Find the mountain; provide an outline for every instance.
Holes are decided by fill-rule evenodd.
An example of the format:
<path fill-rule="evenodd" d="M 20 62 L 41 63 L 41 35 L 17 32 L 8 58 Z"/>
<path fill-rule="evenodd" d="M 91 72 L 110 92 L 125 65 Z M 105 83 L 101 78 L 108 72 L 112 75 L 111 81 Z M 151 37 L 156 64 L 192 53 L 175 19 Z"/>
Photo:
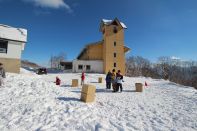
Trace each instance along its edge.
<path fill-rule="evenodd" d="M 29 60 L 22 60 L 21 63 L 21 67 L 26 68 L 31 68 L 35 69 L 41 67 L 39 65 L 33 62 L 27 61 Z"/>

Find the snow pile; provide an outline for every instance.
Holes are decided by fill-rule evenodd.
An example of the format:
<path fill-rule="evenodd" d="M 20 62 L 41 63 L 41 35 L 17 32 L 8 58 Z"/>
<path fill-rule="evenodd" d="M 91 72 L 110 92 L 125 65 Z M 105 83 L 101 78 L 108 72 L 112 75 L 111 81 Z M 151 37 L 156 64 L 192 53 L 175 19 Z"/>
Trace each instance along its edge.
<path fill-rule="evenodd" d="M 22 131 L 31 130 L 43 131 L 50 130 L 80 130 L 84 131 L 91 130 L 107 130 L 111 131 L 122 130 L 134 130 L 145 131 L 149 130 L 160 131 L 167 131 L 171 130 L 176 131 L 196 131 L 197 127 L 196 121 L 197 119 L 197 91 L 192 88 L 184 88 L 179 85 L 166 81 L 140 77 L 138 78 L 130 78 L 126 77 L 123 86 L 124 91 L 121 93 L 113 93 L 105 90 L 105 83 L 97 83 L 98 77 L 105 75 L 97 74 L 87 74 L 86 82 L 95 85 L 97 89 L 96 97 L 96 101 L 90 104 L 86 104 L 80 101 L 80 94 L 81 88 L 71 88 L 71 80 L 76 78 L 80 79 L 80 74 L 51 74 L 39 76 L 35 74 L 22 73 L 24 74 L 7 74 L 6 85 L 0 89 L 0 130 L 18 130 Z M 134 84 L 137 82 L 144 82 L 146 81 L 149 85 L 143 93 L 134 92 Z M 59 76 L 63 83 L 62 83 L 61 87 L 54 85 L 55 76 Z"/>
<path fill-rule="evenodd" d="M 20 68 L 20 74 L 35 74 L 35 72 L 32 72 L 35 70 L 33 68 L 29 68 L 29 70 L 22 68 Z"/>

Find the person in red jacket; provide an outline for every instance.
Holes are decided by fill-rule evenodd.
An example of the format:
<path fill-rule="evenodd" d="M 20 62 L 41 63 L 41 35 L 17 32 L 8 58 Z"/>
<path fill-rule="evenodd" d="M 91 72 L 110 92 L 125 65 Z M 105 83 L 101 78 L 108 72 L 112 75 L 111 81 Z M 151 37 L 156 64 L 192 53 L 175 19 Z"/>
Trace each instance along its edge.
<path fill-rule="evenodd" d="M 85 84 L 84 83 L 85 78 L 85 74 L 86 73 L 82 72 L 81 79 L 81 85 Z"/>
<path fill-rule="evenodd" d="M 60 85 L 61 83 L 61 81 L 59 77 L 56 77 L 56 85 Z"/>

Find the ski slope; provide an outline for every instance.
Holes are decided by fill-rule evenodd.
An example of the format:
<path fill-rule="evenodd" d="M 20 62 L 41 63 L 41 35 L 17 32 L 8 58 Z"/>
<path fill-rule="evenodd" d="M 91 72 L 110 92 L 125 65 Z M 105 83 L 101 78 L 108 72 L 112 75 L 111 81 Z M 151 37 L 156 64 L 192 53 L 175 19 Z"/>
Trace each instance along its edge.
<path fill-rule="evenodd" d="M 74 73 L 76 74 L 69 73 L 63 74 L 49 74 L 40 76 L 22 69 L 21 74 L 14 74 L 8 73 L 4 86 L 0 88 L 0 131 L 7 131 L 9 130 L 14 131 L 59 131 L 63 130 L 72 131 L 78 130 L 83 131 L 144 131 L 197 131 L 197 90 L 191 87 L 186 87 L 172 83 L 167 81 L 141 77 L 133 78 L 125 77 L 124 80 L 122 93 L 113 93 L 110 91 L 105 89 L 105 83 L 96 83 L 99 76 L 106 77 L 101 74 L 86 74 L 86 82 L 95 85 L 97 89 L 96 98 L 94 103 L 87 104 L 80 101 L 80 95 L 81 87 L 75 88 L 71 88 L 71 79 L 80 79 L 80 74 Z M 144 83 L 146 81 L 148 84 L 143 93 L 137 93 L 134 86 L 136 82 L 140 82 Z M 59 76 L 62 81 L 61 87 L 55 85 L 54 81 L 56 76 Z"/>

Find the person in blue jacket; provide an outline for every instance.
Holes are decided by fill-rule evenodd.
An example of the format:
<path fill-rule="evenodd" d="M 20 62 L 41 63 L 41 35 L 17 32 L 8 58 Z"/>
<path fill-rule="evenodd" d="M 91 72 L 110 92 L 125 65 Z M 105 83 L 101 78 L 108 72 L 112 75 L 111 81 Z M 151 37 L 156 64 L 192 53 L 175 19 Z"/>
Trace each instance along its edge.
<path fill-rule="evenodd" d="M 112 75 L 113 74 L 109 71 L 106 76 L 106 80 L 105 78 L 106 82 L 106 89 L 111 89 Z"/>

